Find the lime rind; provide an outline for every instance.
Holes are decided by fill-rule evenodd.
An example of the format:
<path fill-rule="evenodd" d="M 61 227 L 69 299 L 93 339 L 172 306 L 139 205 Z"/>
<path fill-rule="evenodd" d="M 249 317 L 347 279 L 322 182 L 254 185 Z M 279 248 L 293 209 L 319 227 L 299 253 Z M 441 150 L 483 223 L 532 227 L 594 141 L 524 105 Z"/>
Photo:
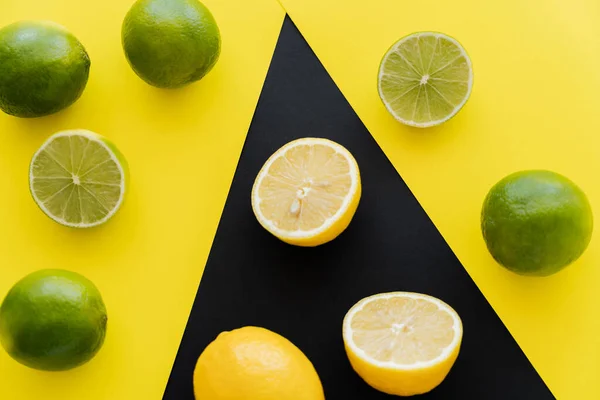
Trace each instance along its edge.
<path fill-rule="evenodd" d="M 63 26 L 54 22 L 45 20 L 21 20 L 8 25 L 0 29 L 0 109 L 10 115 L 23 118 L 35 118 L 53 114 L 72 105 L 82 96 L 88 81 L 91 64 L 90 58 L 83 44 Z"/>
<path fill-rule="evenodd" d="M 408 35 L 395 42 L 386 52 L 380 64 L 378 74 L 378 94 L 389 113 L 398 121 L 410 126 L 424 128 L 439 125 L 455 116 L 463 107 L 469 99 L 473 84 L 473 70 L 470 58 L 460 43 L 455 39 L 445 34 L 437 32 L 417 32 Z"/>
<path fill-rule="evenodd" d="M 80 366 L 92 360 L 103 346 L 106 336 L 108 318 L 106 306 L 98 289 L 89 279 L 75 272 L 59 269 L 42 269 L 29 274 L 14 284 L 0 305 L 0 344 L 14 360 L 30 368 L 45 371 L 66 371 Z"/>
<path fill-rule="evenodd" d="M 155 87 L 173 89 L 180 88 L 200 80 L 212 70 L 220 58 L 222 42 L 220 29 L 211 11 L 201 2 L 197 0 L 138 0 L 133 4 L 123 21 L 121 28 L 121 42 L 127 61 L 137 76 L 147 83 Z"/>
<path fill-rule="evenodd" d="M 96 133 L 86 130 L 69 130 L 59 132 L 49 137 L 33 156 L 30 165 L 29 175 L 30 191 L 34 200 L 40 209 L 50 218 L 61 225 L 77 228 L 88 228 L 101 225 L 111 218 L 120 208 L 125 198 L 127 174 L 127 164 L 125 159 L 112 143 Z M 86 159 L 93 158 L 94 154 L 86 154 L 88 145 L 79 153 L 73 151 L 72 140 L 82 140 L 95 145 L 94 153 L 102 152 L 104 157 L 109 156 L 100 163 L 84 166 Z M 59 144 L 60 138 L 69 138 L 69 149 L 70 157 L 64 158 L 62 163 L 51 157 L 52 152 L 59 154 L 68 151 Z M 65 218 L 65 212 L 68 207 L 75 209 L 79 208 L 80 221 L 74 221 Z M 100 164 L 108 163 L 113 170 L 107 174 L 105 168 L 100 168 Z M 59 206 L 63 208 L 62 216 L 50 209 Z M 55 207 L 51 207 L 47 202 L 57 197 Z M 74 157 L 79 159 L 77 171 L 74 171 L 75 166 Z M 82 178 L 87 175 L 98 178 L 93 180 Z M 119 176 L 118 183 L 113 183 L 115 174 Z M 44 157 L 53 160 L 44 164 Z M 38 176 L 40 169 L 44 172 L 43 177 Z M 80 176 L 83 181 L 76 183 Z M 59 153 L 53 147 L 58 147 Z M 72 196 L 76 191 L 78 196 Z M 60 186 L 60 191 L 55 189 Z"/>
<path fill-rule="evenodd" d="M 520 275 L 544 277 L 554 274 L 564 269 L 581 257 L 588 247 L 592 238 L 594 223 L 593 211 L 587 196 L 580 187 L 564 175 L 548 170 L 522 170 L 509 174 L 492 186 L 484 200 L 480 216 L 480 228 L 487 248 L 493 259 L 505 268 Z"/>

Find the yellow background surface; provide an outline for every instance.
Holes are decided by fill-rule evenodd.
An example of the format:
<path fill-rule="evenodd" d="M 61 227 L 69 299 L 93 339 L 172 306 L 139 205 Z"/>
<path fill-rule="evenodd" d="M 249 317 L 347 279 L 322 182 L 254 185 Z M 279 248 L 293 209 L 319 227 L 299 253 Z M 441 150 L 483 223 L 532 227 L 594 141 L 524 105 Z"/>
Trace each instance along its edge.
<path fill-rule="evenodd" d="M 134 74 L 123 55 L 120 40 L 121 23 L 133 0 L 106 0 L 92 3 L 78 0 L 2 0 L 0 7 L 0 26 L 22 19 L 50 19 L 64 25 L 78 37 L 89 53 L 92 63 L 88 86 L 81 99 L 69 109 L 50 117 L 28 120 L 0 115 L 0 241 L 0 297 L 4 297 L 11 286 L 27 273 L 43 268 L 66 268 L 83 274 L 96 283 L 103 295 L 109 314 L 108 333 L 104 347 L 90 363 L 73 371 L 57 373 L 39 372 L 21 366 L 0 349 L 0 399 L 103 400 L 161 399 L 184 329 L 241 150 L 278 37 L 285 12 L 275 0 L 204 0 L 219 24 L 223 42 L 221 56 L 215 68 L 200 82 L 179 90 L 169 91 L 152 88 Z M 28 164 L 34 152 L 51 133 L 70 128 L 86 128 L 106 136 L 118 146 L 129 162 L 132 179 L 122 210 L 102 228 L 82 231 L 59 226 L 43 214 L 31 199 L 28 188 Z"/>
<path fill-rule="evenodd" d="M 595 0 L 507 0 L 501 1 L 457 0 L 449 1 L 347 0 L 342 3 L 332 0 L 280 0 L 357 113 L 378 142 L 557 398 L 582 400 L 600 398 L 600 234 L 595 233 L 589 248 L 580 260 L 562 272 L 549 278 L 524 278 L 506 271 L 496 264 L 486 250 L 479 227 L 481 205 L 489 188 L 502 177 L 517 170 L 537 168 L 551 169 L 570 177 L 588 193 L 598 221 L 600 217 L 600 4 Z M 376 84 L 379 61 L 391 44 L 404 35 L 421 30 L 441 31 L 458 39 L 470 54 L 474 68 L 474 88 L 470 100 L 457 117 L 440 127 L 424 130 L 402 126 L 388 114 L 378 97 Z M 501 371 L 487 370 L 479 373 L 497 374 L 501 380 Z"/>

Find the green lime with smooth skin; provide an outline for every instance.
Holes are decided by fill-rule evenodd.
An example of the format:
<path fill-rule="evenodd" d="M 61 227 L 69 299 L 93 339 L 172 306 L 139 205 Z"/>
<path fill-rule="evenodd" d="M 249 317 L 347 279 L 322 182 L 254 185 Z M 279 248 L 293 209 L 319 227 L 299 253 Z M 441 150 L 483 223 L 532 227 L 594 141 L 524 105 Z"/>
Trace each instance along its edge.
<path fill-rule="evenodd" d="M 31 368 L 50 371 L 68 370 L 83 365 L 95 356 L 104 343 L 107 325 L 107 314 L 104 302 L 96 286 L 82 275 L 70 271 L 46 269 L 29 274 L 14 285 L 5 298 L 0 308 L 0 342 L 10 356 L 20 363 Z"/>
<path fill-rule="evenodd" d="M 161 88 L 178 88 L 200 80 L 214 67 L 220 55 L 221 47 L 221 36 L 216 21 L 208 8 L 197 0 L 138 0 L 127 13 L 122 26 L 122 43 L 127 60 L 134 71 L 140 78 L 149 84 Z"/>
<path fill-rule="evenodd" d="M 539 276 L 548 276 L 561 270 L 579 258 L 588 246 L 593 231 L 593 217 L 591 207 L 586 195 L 577 185 L 567 178 L 557 173 L 543 170 L 529 170 L 514 173 L 504 178 L 492 187 L 485 199 L 481 215 L 481 227 L 487 247 L 494 259 L 509 270 L 522 275 Z"/>
<path fill-rule="evenodd" d="M 4 27 L 0 30 L 0 108 L 9 115 L 26 118 L 39 117 L 55 113 L 71 105 L 80 98 L 87 84 L 91 62 L 86 50 L 76 37 L 61 25 L 48 21 L 20 21 Z"/>

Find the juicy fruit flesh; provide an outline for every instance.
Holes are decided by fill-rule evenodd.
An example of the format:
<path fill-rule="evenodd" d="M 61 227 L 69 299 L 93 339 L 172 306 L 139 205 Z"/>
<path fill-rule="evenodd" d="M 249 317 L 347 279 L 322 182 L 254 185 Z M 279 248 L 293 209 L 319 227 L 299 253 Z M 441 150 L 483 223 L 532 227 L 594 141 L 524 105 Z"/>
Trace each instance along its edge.
<path fill-rule="evenodd" d="M 285 154 L 275 160 L 270 166 L 266 175 L 261 183 L 258 193 L 261 200 L 259 205 L 261 213 L 268 219 L 274 223 L 277 228 L 287 231 L 309 231 L 320 227 L 339 211 L 350 190 L 352 183 L 350 164 L 345 156 L 337 152 L 332 147 L 316 144 L 307 144 L 293 147 L 287 150 Z"/>
<path fill-rule="evenodd" d="M 403 120 L 418 124 L 425 124 L 435 121 L 442 121 L 456 113 L 464 103 L 470 92 L 470 82 L 471 78 L 470 63 L 466 55 L 456 43 L 443 35 L 422 33 L 414 35 L 395 45 L 382 63 L 380 73 L 380 91 L 388 107 L 392 109 L 394 114 Z"/>
<path fill-rule="evenodd" d="M 219 29 L 215 20 L 209 9 L 197 0 L 138 0 L 132 7 L 123 21 L 122 32 L 122 43 L 128 62 L 137 75 L 150 85 L 162 88 L 178 88 L 201 79 L 212 69 L 218 60 L 221 50 L 221 38 Z"/>
<path fill-rule="evenodd" d="M 23 21 L 12 24 L 0 29 L 0 108 L 7 113 L 19 117 L 39 117 L 55 113 L 75 102 L 81 95 L 87 84 L 91 62 L 88 55 L 82 44 L 62 26 L 46 21 Z"/>
<path fill-rule="evenodd" d="M 82 135 L 58 136 L 45 146 L 37 155 L 32 165 L 32 189 L 38 200 L 52 216 L 69 224 L 76 225 L 84 225 L 93 223 L 104 219 L 118 206 L 122 192 L 122 171 L 105 146 L 98 141 Z"/>
<path fill-rule="evenodd" d="M 99 350 L 103 344 L 106 335 L 107 315 L 105 306 L 96 286 L 83 276 L 69 271 L 59 270 L 41 270 L 28 275 L 14 285 L 5 298 L 0 309 L 0 340 L 8 353 L 17 361 L 32 368 L 52 371 L 67 370 L 83 364 L 91 359 Z"/>
<path fill-rule="evenodd" d="M 363 309 L 355 314 L 351 322 L 353 342 L 371 358 L 380 362 L 387 362 L 399 365 L 409 365 L 433 360 L 440 356 L 455 338 L 454 323 L 452 316 L 432 302 L 426 300 L 401 297 L 394 297 L 387 299 L 378 299 L 366 304 Z"/>
<path fill-rule="evenodd" d="M 486 244 L 492 256 L 502 265 L 512 271 L 523 275 L 546 276 L 557 272 L 576 260 L 586 249 L 590 241 L 593 228 L 593 216 L 587 196 L 569 179 L 551 171 L 534 171 L 519 171 L 504 178 L 491 189 L 484 202 L 481 217 L 481 227 Z"/>

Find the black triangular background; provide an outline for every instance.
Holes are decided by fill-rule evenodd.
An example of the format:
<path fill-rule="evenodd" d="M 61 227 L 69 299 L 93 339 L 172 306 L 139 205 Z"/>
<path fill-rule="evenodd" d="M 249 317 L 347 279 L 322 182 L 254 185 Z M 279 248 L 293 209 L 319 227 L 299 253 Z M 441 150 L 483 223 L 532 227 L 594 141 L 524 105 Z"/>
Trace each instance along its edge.
<path fill-rule="evenodd" d="M 462 318 L 465 332 L 461 352 L 454 367 L 444 382 L 436 390 L 419 398 L 436 399 L 553 399 L 552 395 L 519 347 L 452 252 L 442 237 L 329 76 L 290 19 L 286 18 L 234 178 L 202 280 L 164 396 L 164 400 L 193 400 L 192 376 L 197 356 L 220 332 L 248 325 L 262 326 L 286 336 L 307 355 L 318 371 L 328 400 L 394 398 L 371 389 L 353 372 L 346 358 L 341 337 L 341 325 L 344 314 L 358 299 L 375 293 L 401 290 L 422 292 L 441 298 L 454 307 Z M 279 147 L 291 140 L 308 136 L 327 137 L 347 147 L 358 160 L 363 181 L 363 194 L 359 208 L 349 228 L 335 241 L 317 248 L 297 248 L 278 241 L 259 226 L 251 210 L 250 193 L 254 179 L 265 160 Z"/>

